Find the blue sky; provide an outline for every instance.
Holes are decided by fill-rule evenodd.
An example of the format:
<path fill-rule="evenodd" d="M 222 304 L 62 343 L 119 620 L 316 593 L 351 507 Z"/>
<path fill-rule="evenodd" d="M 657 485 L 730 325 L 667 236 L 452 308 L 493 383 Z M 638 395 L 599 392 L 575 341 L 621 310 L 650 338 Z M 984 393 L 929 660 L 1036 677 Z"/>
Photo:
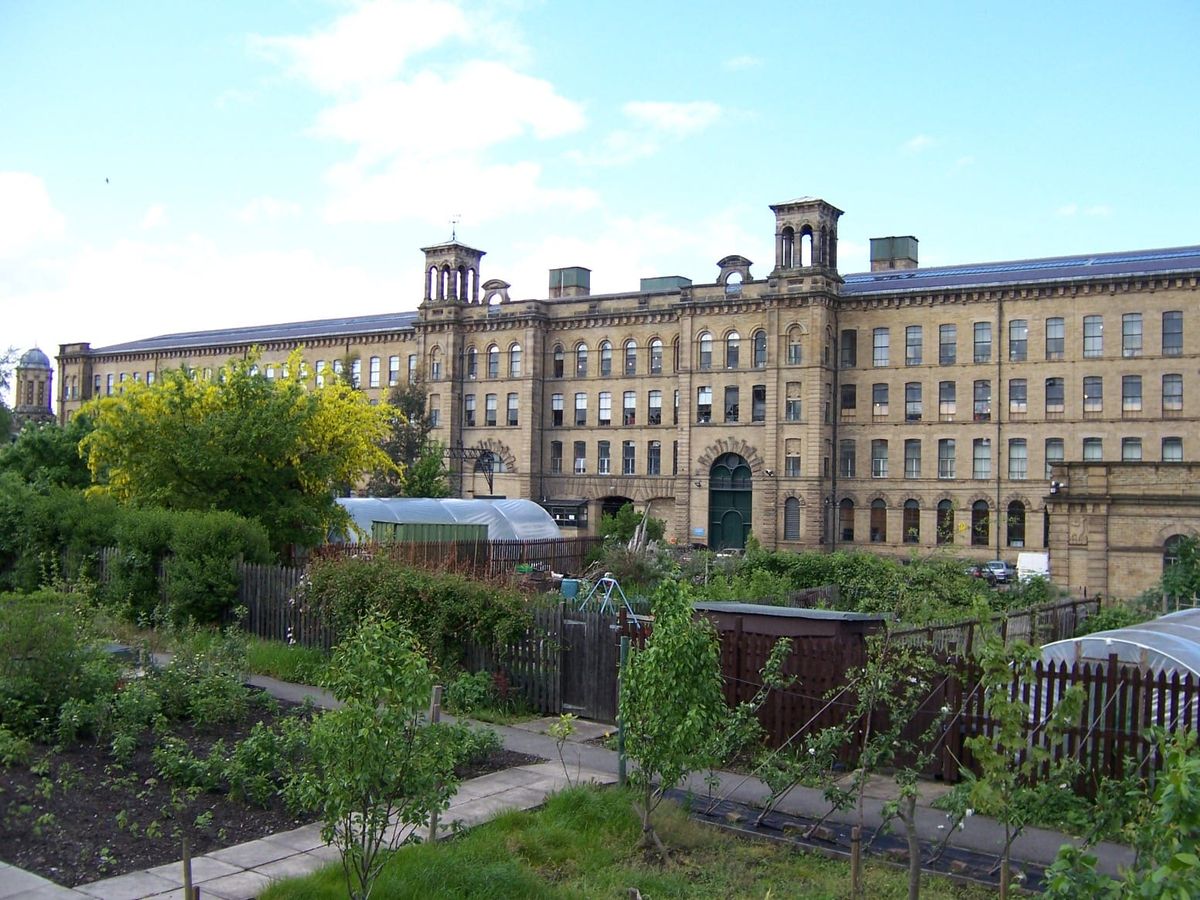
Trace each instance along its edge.
<path fill-rule="evenodd" d="M 447 239 L 455 216 L 460 240 L 487 252 L 481 277 L 509 280 L 514 297 L 545 296 L 548 268 L 577 264 L 593 269 L 593 292 L 636 289 L 639 277 L 676 274 L 710 282 L 722 255 L 741 253 L 764 275 L 773 261 L 771 203 L 810 194 L 843 208 L 839 257 L 843 272 L 864 270 L 871 236 L 916 234 L 922 266 L 1200 243 L 1200 53 L 1200 5 L 1194 3 L 627 3 L 436 0 L 352 4 L 303 0 L 193 3 L 129 0 L 119 3 L 0 0 L 0 346 L 42 346 L 52 358 L 64 341 L 105 344 L 169 332 L 416 308 L 422 287 L 420 247 Z"/>

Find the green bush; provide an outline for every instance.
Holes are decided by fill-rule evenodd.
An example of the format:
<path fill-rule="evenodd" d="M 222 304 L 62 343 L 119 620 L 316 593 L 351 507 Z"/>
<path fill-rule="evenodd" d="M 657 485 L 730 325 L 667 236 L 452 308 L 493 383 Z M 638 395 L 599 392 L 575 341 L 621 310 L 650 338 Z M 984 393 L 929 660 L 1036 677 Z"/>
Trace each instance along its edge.
<path fill-rule="evenodd" d="M 445 703 L 447 710 L 456 715 L 469 716 L 478 709 L 494 705 L 495 701 L 494 681 L 491 673 L 483 670 L 473 674 L 460 673 L 447 685 L 445 693 Z"/>
<path fill-rule="evenodd" d="M 25 736 L 47 737 L 57 729 L 60 706 L 72 698 L 87 700 L 112 691 L 117 679 L 117 666 L 108 654 L 99 646 L 86 613 L 71 604 L 69 595 L 43 591 L 32 595 L 0 595 L 0 723 Z"/>
<path fill-rule="evenodd" d="M 166 560 L 167 597 L 173 620 L 217 624 L 236 602 L 239 583 L 236 564 L 239 559 L 260 563 L 268 561 L 271 557 L 266 531 L 257 523 L 228 512 L 216 511 L 206 513 L 186 512 L 176 513 L 170 547 L 172 555 Z"/>
<path fill-rule="evenodd" d="M 1115 604 L 1102 607 L 1094 614 L 1090 615 L 1078 624 L 1073 637 L 1080 637 L 1097 632 L 1122 628 L 1148 620 L 1154 616 L 1128 605 L 1120 604 Z"/>
<path fill-rule="evenodd" d="M 147 509 L 126 509 L 118 516 L 110 542 L 117 552 L 109 560 L 108 581 L 104 589 L 104 596 L 127 611 L 133 621 L 147 621 L 160 604 L 162 595 L 159 578 L 160 567 L 169 552 L 176 514 L 163 509 L 151 508 Z"/>
<path fill-rule="evenodd" d="M 424 649 L 443 669 L 453 669 L 459 662 L 467 639 L 483 643 L 504 642 L 521 634 L 531 620 L 523 596 L 508 586 L 476 581 L 461 575 L 424 571 L 390 559 L 351 557 L 319 560 L 310 565 L 304 600 L 312 607 L 324 610 L 339 634 L 349 634 L 368 613 L 375 611 L 406 626 L 415 634 Z"/>

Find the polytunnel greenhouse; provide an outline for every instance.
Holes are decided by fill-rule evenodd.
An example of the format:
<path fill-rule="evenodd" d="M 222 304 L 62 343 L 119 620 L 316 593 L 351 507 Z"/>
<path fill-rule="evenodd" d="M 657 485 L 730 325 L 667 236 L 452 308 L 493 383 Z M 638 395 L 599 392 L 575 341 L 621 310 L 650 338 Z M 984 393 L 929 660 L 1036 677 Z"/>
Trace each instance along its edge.
<path fill-rule="evenodd" d="M 561 538 L 561 533 L 553 518 L 537 503 L 521 499 L 484 500 L 468 499 L 391 498 L 339 498 L 337 502 L 347 511 L 355 527 L 351 534 L 333 538 L 338 542 L 356 543 L 361 540 L 392 541 L 493 541 L 516 540 L 530 541 Z"/>
<path fill-rule="evenodd" d="M 1041 660 L 1057 665 L 1061 663 L 1105 663 L 1114 653 L 1121 664 L 1168 675 L 1193 673 L 1193 677 L 1200 677 L 1200 609 L 1185 609 L 1142 623 L 1050 643 L 1041 648 Z"/>

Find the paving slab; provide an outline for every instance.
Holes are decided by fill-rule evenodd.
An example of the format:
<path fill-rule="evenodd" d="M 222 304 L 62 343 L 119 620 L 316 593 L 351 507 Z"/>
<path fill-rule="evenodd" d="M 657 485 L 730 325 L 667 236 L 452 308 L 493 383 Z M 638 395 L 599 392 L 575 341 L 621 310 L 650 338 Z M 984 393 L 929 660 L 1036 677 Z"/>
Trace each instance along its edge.
<path fill-rule="evenodd" d="M 76 887 L 75 891 L 104 900 L 138 900 L 174 889 L 179 886 L 178 882 L 164 878 L 146 871 L 138 871 L 107 879 L 100 880 Z"/>
<path fill-rule="evenodd" d="M 193 885 L 215 878 L 240 872 L 247 867 L 226 863 L 208 856 L 199 856 L 192 859 L 191 864 Z M 146 870 L 150 874 L 172 881 L 175 886 L 183 886 L 183 864 L 181 860 L 174 863 L 166 864 Z"/>
<path fill-rule="evenodd" d="M 270 878 L 253 871 L 243 871 L 228 875 L 200 883 L 201 897 L 214 897 L 223 900 L 253 900 L 270 885 Z"/>
<path fill-rule="evenodd" d="M 301 852 L 316 849 L 326 845 L 321 836 L 322 825 L 315 823 L 275 834 L 262 839 Z"/>
<path fill-rule="evenodd" d="M 70 889 L 51 882 L 28 890 L 21 891 L 15 894 L 5 895 L 5 900 L 82 900 L 87 896 Z M 5 877 L 0 872 L 0 881 Z"/>
<path fill-rule="evenodd" d="M 269 839 L 259 839 L 209 853 L 204 856 L 244 869 L 252 869 L 294 854 L 300 850 Z"/>
<path fill-rule="evenodd" d="M 53 882 L 33 873 L 7 863 L 0 863 L 0 898 L 6 900 L 22 892 L 44 888 L 48 886 L 55 886 Z"/>
<path fill-rule="evenodd" d="M 252 871 L 273 881 L 288 878 L 305 876 L 327 865 L 327 861 L 323 861 L 314 857 L 301 853 L 252 868 Z"/>

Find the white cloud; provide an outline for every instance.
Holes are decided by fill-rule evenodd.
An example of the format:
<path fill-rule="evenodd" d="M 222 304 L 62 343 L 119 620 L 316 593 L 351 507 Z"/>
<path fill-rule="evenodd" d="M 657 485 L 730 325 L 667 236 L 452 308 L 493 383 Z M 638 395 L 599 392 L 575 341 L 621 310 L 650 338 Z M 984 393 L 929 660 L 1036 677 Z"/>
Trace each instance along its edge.
<path fill-rule="evenodd" d="M 146 211 L 141 222 L 141 228 L 144 230 L 152 230 L 164 226 L 168 223 L 168 219 L 165 205 L 157 203 L 150 206 Z"/>
<path fill-rule="evenodd" d="M 1113 210 L 1111 206 L 1107 204 L 1096 204 L 1088 206 L 1084 210 L 1084 214 L 1090 216 L 1106 217 L 1111 215 Z"/>
<path fill-rule="evenodd" d="M 762 65 L 762 59 L 758 57 L 750 55 L 739 55 L 724 60 L 722 64 L 723 68 L 730 71 L 739 71 L 757 67 Z"/>
<path fill-rule="evenodd" d="M 1069 217 L 1076 215 L 1079 210 L 1078 204 L 1074 203 L 1068 203 L 1058 207 L 1056 213 L 1058 216 Z"/>
<path fill-rule="evenodd" d="M 1072 217 L 1078 215 L 1093 217 L 1106 217 L 1111 215 L 1113 211 L 1111 206 L 1107 204 L 1094 204 L 1082 206 L 1074 201 L 1060 206 L 1055 210 L 1057 215 L 1063 217 Z"/>
<path fill-rule="evenodd" d="M 724 112 L 719 105 L 706 101 L 678 102 L 632 101 L 625 104 L 621 111 L 632 121 L 631 127 L 613 130 L 607 134 L 597 146 L 585 151 L 573 150 L 567 156 L 584 166 L 609 166 L 625 164 L 658 153 L 666 139 L 682 139 L 704 130 L 717 122 Z"/>
<path fill-rule="evenodd" d="M 910 153 L 918 153 L 931 148 L 937 145 L 937 141 L 933 137 L 923 134 L 918 134 L 907 140 L 901 145 L 901 149 Z"/>
<path fill-rule="evenodd" d="M 23 255 L 40 244 L 58 239 L 65 233 L 66 219 L 54 206 L 44 183 L 40 177 L 24 172 L 0 172 L 0 259 L 10 259 Z"/>
<path fill-rule="evenodd" d="M 463 38 L 471 32 L 467 17 L 457 4 L 438 0 L 378 0 L 360 5 L 337 19 L 329 27 L 304 36 L 252 37 L 251 46 L 267 57 L 284 61 L 293 74 L 309 82 L 322 92 L 335 93 L 351 87 L 384 83 L 397 76 L 411 57 L 440 45 L 453 38 Z"/>
<path fill-rule="evenodd" d="M 299 204 L 294 202 L 281 200 L 268 196 L 261 196 L 253 199 L 243 207 L 235 214 L 238 219 L 249 224 L 255 224 L 268 221 L 274 221 L 300 216 L 301 208 Z"/>
<path fill-rule="evenodd" d="M 953 172 L 959 172 L 975 164 L 975 157 L 971 155 L 964 155 L 955 160 L 952 169 Z"/>

